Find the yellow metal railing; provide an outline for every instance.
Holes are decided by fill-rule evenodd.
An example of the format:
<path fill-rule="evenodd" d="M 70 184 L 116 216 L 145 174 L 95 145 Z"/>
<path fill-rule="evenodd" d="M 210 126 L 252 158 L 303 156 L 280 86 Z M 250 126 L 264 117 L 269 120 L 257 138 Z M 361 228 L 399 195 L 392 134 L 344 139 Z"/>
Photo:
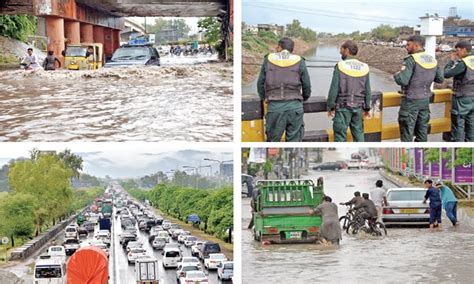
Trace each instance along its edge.
<path fill-rule="evenodd" d="M 371 109 L 371 118 L 364 120 L 365 142 L 373 142 L 400 138 L 399 126 L 397 122 L 383 124 L 383 109 L 400 106 L 401 96 L 398 92 L 374 92 L 372 98 Z M 254 99 L 243 99 L 242 104 L 242 142 L 264 142 L 265 138 L 264 115 L 266 111 L 266 107 L 260 100 Z M 451 89 L 441 89 L 433 91 L 430 103 L 444 103 L 444 117 L 430 119 L 429 124 L 429 134 L 444 133 L 448 134 L 451 130 L 451 120 L 450 116 L 451 106 L 451 100 L 453 93 Z M 334 142 L 334 134 L 332 128 L 327 130 L 309 131 L 306 132 L 303 141 Z M 305 113 L 315 113 L 326 112 L 326 99 L 322 97 L 314 97 L 304 103 Z M 348 131 L 348 141 L 352 141 L 349 129 Z"/>

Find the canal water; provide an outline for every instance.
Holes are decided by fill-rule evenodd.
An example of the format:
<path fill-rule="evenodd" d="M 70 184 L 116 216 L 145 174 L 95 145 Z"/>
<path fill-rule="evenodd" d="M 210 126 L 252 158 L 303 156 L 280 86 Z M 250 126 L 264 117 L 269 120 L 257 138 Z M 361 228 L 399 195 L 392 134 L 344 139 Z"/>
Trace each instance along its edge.
<path fill-rule="evenodd" d="M 317 45 L 315 49 L 309 51 L 304 55 L 311 81 L 312 89 L 312 96 L 318 96 L 327 98 L 335 64 L 341 60 L 339 49 L 336 45 L 327 44 Z M 372 91 L 379 91 L 384 92 L 392 91 L 397 91 L 401 88 L 395 83 L 391 74 L 371 67 L 370 77 L 371 87 Z M 308 131 L 332 128 L 332 120 L 329 119 L 326 112 L 322 113 L 317 113 L 305 114 L 305 130 Z M 245 98 L 254 97 L 258 97 L 257 88 L 257 78 L 250 83 L 242 86 L 242 96 Z M 384 109 L 383 114 L 383 123 L 397 122 L 398 116 L 398 107 Z M 430 104 L 431 113 L 431 117 L 442 117 L 444 114 L 444 105 L 440 104 Z M 430 135 L 430 141 L 441 141 L 441 134 L 437 135 Z"/>

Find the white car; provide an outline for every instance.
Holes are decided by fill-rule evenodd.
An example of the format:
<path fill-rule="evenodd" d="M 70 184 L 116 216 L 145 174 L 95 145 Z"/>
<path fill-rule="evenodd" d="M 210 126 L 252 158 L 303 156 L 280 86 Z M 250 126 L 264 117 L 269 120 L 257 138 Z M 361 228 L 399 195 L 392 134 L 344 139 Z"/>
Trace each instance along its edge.
<path fill-rule="evenodd" d="M 71 238 L 77 238 L 78 236 L 77 231 L 77 227 L 73 225 L 70 225 L 66 227 L 65 232 L 65 237 L 66 239 Z"/>
<path fill-rule="evenodd" d="M 205 258 L 204 263 L 204 265 L 208 270 L 213 269 L 217 269 L 218 264 L 227 260 L 227 259 L 225 255 L 221 253 L 216 253 L 218 254 L 209 254 L 209 258 Z"/>
<path fill-rule="evenodd" d="M 167 230 L 170 229 L 171 225 L 171 222 L 167 221 L 164 221 L 162 224 L 163 229 Z"/>
<path fill-rule="evenodd" d="M 429 224 L 429 205 L 422 202 L 427 191 L 423 188 L 392 188 L 387 191 L 387 198 L 388 206 L 383 207 L 382 212 L 382 220 L 385 225 L 392 225 L 396 224 L 403 225 L 416 225 Z"/>
<path fill-rule="evenodd" d="M 178 267 L 179 265 L 188 264 L 192 264 L 197 265 L 200 269 L 202 268 L 201 263 L 197 257 L 183 257 L 181 261 L 181 262 L 178 263 Z"/>
<path fill-rule="evenodd" d="M 133 249 L 136 248 L 143 248 L 143 243 L 139 241 L 132 241 L 128 242 L 126 249 L 127 251 L 128 252 Z"/>
<path fill-rule="evenodd" d="M 138 248 L 133 248 L 127 253 L 127 257 L 128 261 L 129 264 L 134 263 L 137 258 L 143 257 L 147 256 L 146 251 L 144 248 L 136 247 Z"/>
<path fill-rule="evenodd" d="M 110 246 L 110 232 L 106 230 L 99 230 L 96 236 L 97 241 L 98 240 L 101 240 L 103 242 L 107 245 Z"/>
<path fill-rule="evenodd" d="M 163 257 L 163 261 L 162 264 L 164 268 L 173 267 L 177 267 L 179 262 L 181 261 L 181 256 L 182 258 L 181 252 L 179 249 L 173 248 L 165 248 L 163 254 L 162 252 Z"/>
<path fill-rule="evenodd" d="M 356 169 L 360 169 L 360 164 L 359 160 L 355 159 L 352 159 L 347 162 L 347 169 L 355 168 Z"/>
<path fill-rule="evenodd" d="M 233 262 L 231 261 L 224 261 L 219 264 L 217 268 L 218 279 L 227 280 L 228 280 L 232 279 L 233 275 Z"/>
<path fill-rule="evenodd" d="M 184 240 L 184 244 L 186 247 L 190 247 L 194 245 L 196 243 L 197 239 L 196 237 L 192 236 L 186 236 Z"/>
<path fill-rule="evenodd" d="M 188 236 L 190 236 L 190 232 L 188 231 L 184 231 L 179 234 L 177 239 L 178 243 L 184 243 L 185 238 Z"/>
<path fill-rule="evenodd" d="M 90 245 L 93 246 L 97 247 L 101 249 L 106 253 L 107 257 L 109 257 L 109 249 L 107 245 L 108 244 L 106 244 L 100 240 L 94 240 L 96 241 L 92 241 L 91 240 Z"/>
<path fill-rule="evenodd" d="M 159 231 L 157 236 L 155 237 L 158 238 L 165 238 L 167 243 L 171 242 L 170 241 L 170 237 L 168 232 L 166 231 Z"/>
<path fill-rule="evenodd" d="M 181 278 L 180 280 L 180 284 L 186 284 L 209 283 L 209 280 L 205 273 L 202 271 L 190 271 L 186 273 L 186 276 Z"/>
<path fill-rule="evenodd" d="M 66 252 L 64 247 L 62 246 L 52 246 L 48 248 L 48 250 L 47 254 L 52 257 L 56 257 L 61 258 L 64 262 L 66 259 Z"/>
<path fill-rule="evenodd" d="M 193 246 L 191 248 L 191 252 L 192 256 L 196 256 L 195 257 L 199 256 L 199 246 L 200 246 L 206 241 L 198 240 L 197 240 Z"/>
<path fill-rule="evenodd" d="M 189 263 L 186 263 L 178 265 L 176 273 L 177 280 L 178 280 L 179 282 L 180 278 L 185 277 L 186 273 L 189 271 L 201 271 L 199 266 L 197 264 Z"/>

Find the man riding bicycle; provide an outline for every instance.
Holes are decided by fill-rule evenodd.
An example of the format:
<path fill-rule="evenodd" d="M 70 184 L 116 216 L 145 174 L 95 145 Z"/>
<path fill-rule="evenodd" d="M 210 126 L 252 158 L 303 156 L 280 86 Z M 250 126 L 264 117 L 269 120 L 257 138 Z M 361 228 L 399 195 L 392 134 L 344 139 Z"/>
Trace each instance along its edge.
<path fill-rule="evenodd" d="M 360 205 L 364 200 L 361 196 L 359 191 L 355 191 L 357 192 L 354 192 L 354 197 L 352 199 L 347 202 L 341 202 L 340 205 L 345 205 L 350 206 L 354 205 L 355 206 Z"/>
<path fill-rule="evenodd" d="M 363 198 L 363 202 L 358 205 L 357 205 L 352 209 L 350 210 L 359 210 L 359 216 L 363 218 L 365 220 L 373 220 L 377 219 L 377 210 L 375 205 L 373 201 L 369 199 L 369 195 L 368 193 L 364 193 L 362 194 Z"/>

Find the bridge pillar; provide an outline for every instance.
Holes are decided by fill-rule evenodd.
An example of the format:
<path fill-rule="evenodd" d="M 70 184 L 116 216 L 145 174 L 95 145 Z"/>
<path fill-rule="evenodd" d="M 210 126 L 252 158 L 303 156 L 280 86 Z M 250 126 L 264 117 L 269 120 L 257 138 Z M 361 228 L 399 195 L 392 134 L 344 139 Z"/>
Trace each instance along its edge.
<path fill-rule="evenodd" d="M 63 62 L 62 52 L 65 48 L 64 27 L 64 19 L 62 18 L 46 16 L 45 18 L 46 22 L 46 34 L 48 38 L 48 50 L 52 50 L 57 57 Z"/>
<path fill-rule="evenodd" d="M 81 42 L 80 35 L 80 22 L 74 21 L 65 21 L 65 27 L 64 25 L 65 32 L 65 36 L 70 44 L 78 44 Z"/>
<path fill-rule="evenodd" d="M 114 29 L 113 31 L 112 29 L 113 41 L 113 51 L 114 51 L 120 47 L 120 30 Z"/>
<path fill-rule="evenodd" d="M 114 50 L 113 41 L 113 30 L 109 28 L 104 28 L 104 37 L 105 41 L 104 46 L 104 51 L 105 57 L 106 59 L 111 58 Z"/>
<path fill-rule="evenodd" d="M 104 27 L 98 26 L 93 26 L 93 42 L 96 43 L 102 43 L 104 47 L 104 51 L 105 49 L 105 40 Z M 104 56 L 102 59 L 103 63 L 104 61 Z M 105 50 L 104 53 L 105 55 Z"/>
<path fill-rule="evenodd" d="M 93 30 L 93 26 L 92 24 L 80 23 L 80 34 L 81 42 L 93 43 L 94 41 Z"/>

